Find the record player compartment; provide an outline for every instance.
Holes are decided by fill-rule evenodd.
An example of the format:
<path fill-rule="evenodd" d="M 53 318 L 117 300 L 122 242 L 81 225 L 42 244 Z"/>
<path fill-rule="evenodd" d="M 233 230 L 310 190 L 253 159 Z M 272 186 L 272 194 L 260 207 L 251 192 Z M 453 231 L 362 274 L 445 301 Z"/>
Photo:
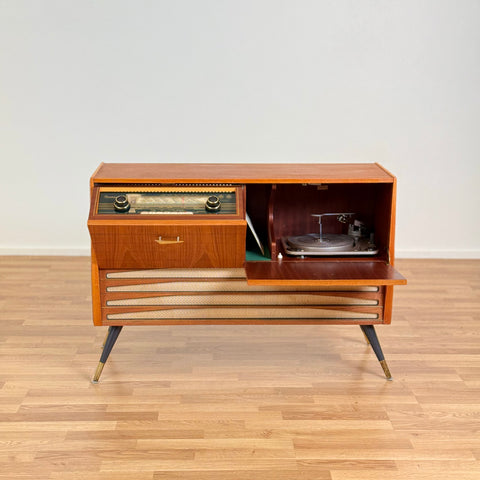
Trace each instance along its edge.
<path fill-rule="evenodd" d="M 286 254 L 282 239 L 293 236 L 318 235 L 319 231 L 319 219 L 315 215 L 333 212 L 353 212 L 352 219 L 358 220 L 365 224 L 375 242 L 375 248 L 378 252 L 375 257 L 387 260 L 393 241 L 392 237 L 391 212 L 393 192 L 393 184 L 385 184 L 381 183 L 365 184 L 348 183 L 346 184 L 326 184 L 322 185 L 296 184 L 281 184 L 272 186 L 271 212 L 269 216 L 272 255 L 274 259 L 280 252 L 285 258 Z M 334 216 L 323 216 L 322 221 L 322 230 L 325 235 L 345 235 L 349 234 L 348 223 L 342 223 Z"/>

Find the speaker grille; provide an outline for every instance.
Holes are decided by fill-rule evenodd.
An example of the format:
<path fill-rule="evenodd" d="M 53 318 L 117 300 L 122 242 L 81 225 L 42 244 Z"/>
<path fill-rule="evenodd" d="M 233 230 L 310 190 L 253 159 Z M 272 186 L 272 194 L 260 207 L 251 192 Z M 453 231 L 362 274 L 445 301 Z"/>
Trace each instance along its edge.
<path fill-rule="evenodd" d="M 355 312 L 348 310 L 321 309 L 309 308 L 280 308 L 262 307 L 246 309 L 244 308 L 228 308 L 216 307 L 214 308 L 176 309 L 171 309 L 137 312 L 130 312 L 111 314 L 107 314 L 107 320 L 131 320 L 192 319 L 210 320 L 219 319 L 260 319 L 264 320 L 297 319 L 363 319 L 374 320 L 378 318 L 378 314 L 374 313 Z"/>
<path fill-rule="evenodd" d="M 110 272 L 105 275 L 107 279 L 158 278 L 221 278 L 225 279 L 234 278 L 246 278 L 244 269 L 238 268 L 225 269 L 203 268 L 193 268 L 191 269 L 179 268 L 177 269 L 161 269 L 139 270 L 134 270 L 119 272 Z"/>
<path fill-rule="evenodd" d="M 328 291 L 374 292 L 378 292 L 378 287 L 324 287 L 320 288 L 313 286 L 286 286 L 248 285 L 245 280 L 228 280 L 224 281 L 180 281 L 145 284 L 120 285 L 114 286 L 107 286 L 107 292 L 275 292 Z"/>
<path fill-rule="evenodd" d="M 171 306 L 183 305 L 196 306 L 204 306 L 241 305 L 250 306 L 273 305 L 277 306 L 284 305 L 288 306 L 295 305 L 339 305 L 337 306 L 347 305 L 378 306 L 378 300 L 361 298 L 337 296 L 317 294 L 278 294 L 252 295 L 240 293 L 235 295 L 223 294 L 176 295 L 168 295 L 155 297 L 137 298 L 133 298 L 110 300 L 106 302 L 106 306 L 154 306 L 158 305 Z"/>

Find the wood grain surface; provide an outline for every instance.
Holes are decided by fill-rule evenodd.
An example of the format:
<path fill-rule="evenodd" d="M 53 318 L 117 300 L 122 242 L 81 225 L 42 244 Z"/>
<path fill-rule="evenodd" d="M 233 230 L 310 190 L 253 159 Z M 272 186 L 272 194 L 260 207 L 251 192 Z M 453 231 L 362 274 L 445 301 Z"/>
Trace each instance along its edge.
<path fill-rule="evenodd" d="M 210 164 L 206 163 L 186 164 L 176 163 L 172 164 L 136 163 L 102 163 L 92 176 L 91 183 L 134 183 L 147 181 L 151 182 L 172 183 L 178 182 L 187 183 L 231 183 L 290 183 L 294 180 L 300 183 L 319 183 L 323 182 L 334 183 L 390 183 L 394 181 L 394 177 L 381 166 L 375 163 L 353 164 L 304 164 L 295 162 L 279 164 Z"/>
<path fill-rule="evenodd" d="M 90 258 L 22 257 L 0 257 L 0 478 L 47 480 L 293 480 L 451 479 L 472 480 L 480 478 L 480 260 L 397 260 L 396 266 L 410 281 L 394 292 L 392 324 L 376 328 L 395 381 L 388 383 L 358 326 L 205 326 L 125 327 L 104 370 L 101 383 L 94 385 L 89 381 L 98 362 L 106 328 L 91 325 Z"/>
<path fill-rule="evenodd" d="M 210 224 L 206 221 L 200 224 L 182 223 L 170 225 L 165 224 L 133 226 L 128 224 L 112 226 L 108 225 L 90 225 L 89 227 L 99 268 L 125 269 L 192 267 L 242 267 L 245 260 L 245 246 L 246 222 L 226 222 L 222 225 Z"/>
<path fill-rule="evenodd" d="M 296 261 L 268 262 L 246 262 L 246 272 L 249 284 L 254 285 L 332 285 L 370 285 L 374 286 L 383 285 L 406 285 L 406 278 L 391 266 L 379 261 L 349 261 L 341 259 L 345 261 L 322 261 L 321 263 Z"/>

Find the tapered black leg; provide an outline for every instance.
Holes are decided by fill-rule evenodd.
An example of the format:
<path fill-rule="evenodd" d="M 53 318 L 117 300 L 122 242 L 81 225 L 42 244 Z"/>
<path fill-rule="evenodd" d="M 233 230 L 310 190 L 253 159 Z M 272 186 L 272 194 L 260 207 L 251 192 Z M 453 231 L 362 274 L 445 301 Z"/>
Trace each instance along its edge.
<path fill-rule="evenodd" d="M 375 329 L 373 325 L 359 325 L 375 353 L 381 365 L 387 379 L 391 381 L 392 377 L 384 357 L 377 335 Z"/>
<path fill-rule="evenodd" d="M 94 383 L 98 383 L 101 374 L 104 366 L 123 327 L 121 326 L 111 326 L 109 328 L 102 352 L 101 357 L 94 376 L 92 382 Z"/>

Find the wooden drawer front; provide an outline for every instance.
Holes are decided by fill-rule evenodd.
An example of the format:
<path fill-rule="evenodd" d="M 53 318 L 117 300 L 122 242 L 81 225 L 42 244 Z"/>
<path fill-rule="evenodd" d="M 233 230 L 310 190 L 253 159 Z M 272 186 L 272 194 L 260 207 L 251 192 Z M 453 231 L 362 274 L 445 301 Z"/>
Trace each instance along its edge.
<path fill-rule="evenodd" d="M 280 286 L 248 285 L 243 269 L 168 269 L 158 270 L 117 272 L 101 271 L 102 317 L 104 325 L 151 324 L 234 323 L 238 324 L 263 323 L 382 323 L 384 288 L 375 286 L 329 287 L 300 286 L 296 287 Z"/>
<path fill-rule="evenodd" d="M 192 225 L 188 224 L 166 225 L 141 225 L 127 226 L 97 225 L 91 227 L 92 240 L 99 268 L 120 269 L 194 267 L 241 267 L 245 260 L 245 241 L 246 227 L 242 222 L 230 224 L 203 224 Z"/>

